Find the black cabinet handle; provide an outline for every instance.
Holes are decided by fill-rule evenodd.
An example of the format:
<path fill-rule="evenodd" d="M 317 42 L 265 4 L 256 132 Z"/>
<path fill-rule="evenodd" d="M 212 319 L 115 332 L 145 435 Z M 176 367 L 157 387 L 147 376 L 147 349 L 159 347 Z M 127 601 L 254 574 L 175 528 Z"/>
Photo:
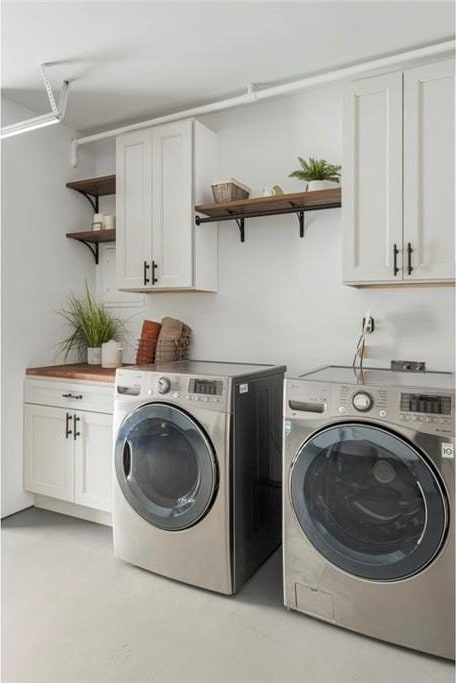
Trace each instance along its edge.
<path fill-rule="evenodd" d="M 76 440 L 79 435 L 80 437 L 80 433 L 81 432 L 77 431 L 77 422 L 80 421 L 80 417 L 79 417 L 75 415 L 73 416 L 74 422 L 74 440 Z"/>
<path fill-rule="evenodd" d="M 144 285 L 147 285 L 150 281 L 150 279 L 146 276 L 148 275 L 147 272 L 150 266 L 149 265 L 147 262 L 148 261 L 144 261 L 143 271 L 143 275 Z"/>
<path fill-rule="evenodd" d="M 394 276 L 397 276 L 399 269 L 397 265 L 397 258 L 399 251 L 396 244 L 394 244 L 393 247 L 393 272 Z"/>
<path fill-rule="evenodd" d="M 413 251 L 410 241 L 407 246 L 407 250 L 408 264 L 407 269 L 408 275 L 411 275 L 413 270 L 412 263 L 411 258 L 412 260 L 412 255 Z"/>
<path fill-rule="evenodd" d="M 70 434 L 72 434 L 72 430 L 70 429 L 69 428 L 70 421 L 72 420 L 72 416 L 68 413 L 66 413 L 65 433 L 65 438 L 68 439 Z"/>
<path fill-rule="evenodd" d="M 152 283 L 153 285 L 157 283 L 158 281 L 158 280 L 155 275 L 156 270 L 158 270 L 158 266 L 154 260 L 152 262 Z"/>
<path fill-rule="evenodd" d="M 83 399 L 83 395 L 75 395 L 71 393 L 66 393 L 62 394 L 63 399 L 64 398 L 69 398 L 79 400 Z"/>

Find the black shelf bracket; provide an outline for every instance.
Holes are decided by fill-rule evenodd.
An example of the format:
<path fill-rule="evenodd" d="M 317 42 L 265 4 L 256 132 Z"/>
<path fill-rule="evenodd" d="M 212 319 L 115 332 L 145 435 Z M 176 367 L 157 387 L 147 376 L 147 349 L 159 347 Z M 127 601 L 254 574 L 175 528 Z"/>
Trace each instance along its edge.
<path fill-rule="evenodd" d="M 232 220 L 236 221 L 240 232 L 240 241 L 245 242 L 245 219 L 289 214 L 293 213 L 297 216 L 299 227 L 299 235 L 302 239 L 305 235 L 305 214 L 309 211 L 321 210 L 333 208 L 340 208 L 341 203 L 330 206 L 324 205 L 317 205 L 304 208 L 292 205 L 288 208 L 283 208 L 279 210 L 274 210 L 258 212 L 246 212 L 241 214 L 237 214 L 233 212 L 228 215 L 214 216 L 208 216 L 202 217 L 198 215 L 195 216 L 195 222 L 198 226 L 206 223 L 215 222 L 222 222 Z"/>
<path fill-rule="evenodd" d="M 241 217 L 233 215 L 233 217 L 237 224 L 240 232 L 240 240 L 242 243 L 245 242 L 245 221 L 244 217 Z"/>
<path fill-rule="evenodd" d="M 301 238 L 303 238 L 305 234 L 305 213 L 304 211 L 300 211 L 297 213 L 299 225 L 299 234 Z"/>
<path fill-rule="evenodd" d="M 245 219 L 243 218 L 235 218 L 236 222 L 238 226 L 240 233 L 240 240 L 241 242 L 245 242 Z"/>
<path fill-rule="evenodd" d="M 71 189 L 76 192 L 77 192 L 83 196 L 88 200 L 92 207 L 94 211 L 94 213 L 98 213 L 99 211 L 99 199 L 98 195 L 93 195 L 82 190 L 75 188 L 69 188 Z"/>
<path fill-rule="evenodd" d="M 90 250 L 95 260 L 95 264 L 98 265 L 99 263 L 99 244 L 97 243 L 91 243 L 85 240 L 79 239 L 75 240 L 87 246 Z"/>
<path fill-rule="evenodd" d="M 299 227 L 299 234 L 300 238 L 303 238 L 305 234 L 305 212 L 303 208 L 298 207 L 292 202 L 290 202 L 290 205 L 295 212 L 298 219 Z"/>

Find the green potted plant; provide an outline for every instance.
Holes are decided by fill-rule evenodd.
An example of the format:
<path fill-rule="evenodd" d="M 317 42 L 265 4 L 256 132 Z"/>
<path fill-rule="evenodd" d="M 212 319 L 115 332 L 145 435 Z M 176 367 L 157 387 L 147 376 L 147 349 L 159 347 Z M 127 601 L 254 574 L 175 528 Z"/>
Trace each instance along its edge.
<path fill-rule="evenodd" d="M 96 301 L 86 284 L 86 296 L 80 297 L 70 294 L 65 305 L 59 313 L 65 320 L 71 329 L 70 333 L 59 345 L 60 349 L 64 354 L 65 361 L 72 350 L 76 350 L 82 360 L 87 353 L 87 363 L 91 365 L 101 365 L 101 345 L 113 339 L 119 341 L 125 337 L 125 325 L 121 320 L 113 315 L 100 303 Z"/>
<path fill-rule="evenodd" d="M 292 172 L 289 176 L 297 178 L 306 182 L 306 191 L 312 191 L 325 189 L 340 183 L 340 176 L 341 166 L 330 164 L 325 160 L 321 159 L 315 159 L 311 157 L 305 161 L 302 157 L 298 157 L 301 168 Z"/>

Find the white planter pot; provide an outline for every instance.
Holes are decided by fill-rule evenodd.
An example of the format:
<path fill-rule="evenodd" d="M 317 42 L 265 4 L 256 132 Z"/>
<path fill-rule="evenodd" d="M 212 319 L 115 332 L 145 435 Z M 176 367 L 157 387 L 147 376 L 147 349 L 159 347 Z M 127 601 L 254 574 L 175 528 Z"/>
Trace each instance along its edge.
<path fill-rule="evenodd" d="M 306 191 L 316 191 L 320 190 L 340 187 L 340 183 L 332 181 L 326 180 L 314 180 L 308 182 L 307 185 Z"/>
<path fill-rule="evenodd" d="M 87 363 L 90 365 L 101 365 L 101 347 L 88 347 L 87 350 Z"/>

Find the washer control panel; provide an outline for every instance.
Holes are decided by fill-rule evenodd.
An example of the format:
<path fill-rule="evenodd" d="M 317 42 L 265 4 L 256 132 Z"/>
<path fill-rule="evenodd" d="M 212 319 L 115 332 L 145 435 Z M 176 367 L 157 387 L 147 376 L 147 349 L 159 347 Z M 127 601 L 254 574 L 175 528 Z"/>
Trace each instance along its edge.
<path fill-rule="evenodd" d="M 228 389 L 228 383 L 224 378 L 196 377 L 174 374 L 163 375 L 153 372 L 123 369 L 117 372 L 116 381 L 116 398 L 143 399 L 162 399 L 183 404 L 203 403 L 205 407 L 213 409 L 224 409 L 227 403 Z"/>
<path fill-rule="evenodd" d="M 417 430 L 437 434 L 454 434 L 454 397 L 450 394 L 441 395 L 436 393 L 420 394 L 402 392 L 398 389 L 392 388 L 385 389 L 376 387 L 355 387 L 347 385 L 333 387 L 333 397 L 337 405 L 336 411 L 343 416 L 362 414 L 366 417 L 370 417 L 398 423 L 413 423 Z"/>
<path fill-rule="evenodd" d="M 453 393 L 429 389 L 422 393 L 415 392 L 397 387 L 387 387 L 371 385 L 342 384 L 310 381 L 303 379 L 286 379 L 286 400 L 285 409 L 287 418 L 302 420 L 318 425 L 322 420 L 360 418 L 382 422 L 387 425 L 403 425 L 420 432 L 442 436 L 454 437 L 455 431 L 455 399 Z"/>

